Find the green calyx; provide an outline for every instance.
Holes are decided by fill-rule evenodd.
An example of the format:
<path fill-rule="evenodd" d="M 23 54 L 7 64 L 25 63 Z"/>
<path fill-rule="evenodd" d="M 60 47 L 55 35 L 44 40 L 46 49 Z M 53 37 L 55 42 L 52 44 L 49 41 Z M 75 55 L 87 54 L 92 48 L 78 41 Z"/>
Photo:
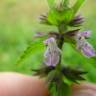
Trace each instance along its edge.
<path fill-rule="evenodd" d="M 65 23 L 67 25 L 74 17 L 81 6 L 85 0 L 77 0 L 77 2 L 71 7 L 69 7 L 69 0 L 60 0 L 58 4 L 56 4 L 56 0 L 46 0 L 48 1 L 49 9 L 47 16 L 45 17 L 44 17 L 43 21 L 45 18 L 45 22 L 42 22 L 49 25 L 57 26 L 58 28 L 58 24 L 59 26 L 62 22 L 65 26 Z"/>

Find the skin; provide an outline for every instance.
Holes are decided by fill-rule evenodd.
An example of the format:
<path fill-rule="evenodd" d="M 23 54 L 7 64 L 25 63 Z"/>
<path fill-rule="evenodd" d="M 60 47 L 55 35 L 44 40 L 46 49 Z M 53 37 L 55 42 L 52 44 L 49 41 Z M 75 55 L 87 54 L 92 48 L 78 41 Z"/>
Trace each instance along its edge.
<path fill-rule="evenodd" d="M 49 96 L 48 93 L 47 85 L 45 84 L 44 80 L 42 80 L 38 77 L 34 77 L 30 76 L 17 73 L 9 72 L 4 72 L 2 73 L 1 71 L 0 76 L 0 96 Z M 83 83 L 79 85 L 73 84 L 72 87 L 72 96 L 96 96 L 96 85 L 88 83 Z"/>

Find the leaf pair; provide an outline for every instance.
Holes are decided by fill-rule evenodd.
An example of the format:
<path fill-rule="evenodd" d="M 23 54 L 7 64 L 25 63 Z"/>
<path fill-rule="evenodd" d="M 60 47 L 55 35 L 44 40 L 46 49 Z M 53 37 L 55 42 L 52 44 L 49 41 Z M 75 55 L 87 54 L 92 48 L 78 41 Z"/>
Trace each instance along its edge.
<path fill-rule="evenodd" d="M 78 13 L 77 12 L 85 0 L 77 0 L 77 1 L 72 8 L 74 11 L 74 13 Z M 48 2 L 49 7 L 52 8 L 55 6 L 55 1 L 57 0 L 47 0 Z M 65 5 L 69 4 L 69 0 L 62 0 L 62 1 Z"/>
<path fill-rule="evenodd" d="M 47 0 L 48 2 L 49 7 L 51 8 L 55 7 L 55 5 L 56 1 L 59 1 L 57 0 Z M 63 6 L 65 6 L 69 4 L 69 0 L 58 0 L 60 1 L 60 4 L 61 2 Z"/>
<path fill-rule="evenodd" d="M 49 24 L 58 26 L 59 24 L 60 26 L 60 23 L 64 22 L 65 24 L 71 20 L 73 17 L 74 19 L 74 17 L 81 6 L 85 0 L 77 0 L 77 2 L 73 5 L 74 6 L 70 8 L 68 7 L 69 5 L 69 0 L 60 0 L 61 4 L 61 5 L 58 6 L 60 7 L 56 6 L 55 1 L 57 0 L 47 0 L 49 5 L 50 9 L 48 13 L 47 19 L 48 19 Z"/>

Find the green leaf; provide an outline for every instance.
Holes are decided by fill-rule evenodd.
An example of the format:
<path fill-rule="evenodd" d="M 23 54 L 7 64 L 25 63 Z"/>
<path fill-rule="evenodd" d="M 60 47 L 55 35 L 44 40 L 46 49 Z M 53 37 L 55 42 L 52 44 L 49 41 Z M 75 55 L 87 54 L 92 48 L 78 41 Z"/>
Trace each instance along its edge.
<path fill-rule="evenodd" d="M 73 10 L 69 8 L 67 9 L 66 9 L 60 13 L 58 14 L 61 16 L 57 17 L 62 21 L 66 22 L 67 23 L 72 19 L 73 15 Z"/>
<path fill-rule="evenodd" d="M 69 7 L 68 9 L 66 9 L 63 11 L 59 11 L 55 9 L 51 10 L 50 11 L 48 15 L 48 19 L 47 19 L 50 24 L 58 26 L 59 25 L 63 22 L 66 22 L 67 23 L 72 19 L 73 15 L 73 9 L 72 11 Z"/>
<path fill-rule="evenodd" d="M 79 9 L 85 0 L 77 0 L 77 1 L 73 7 L 72 9 L 74 10 L 74 14 L 76 14 Z"/>
<path fill-rule="evenodd" d="M 70 0 L 62 0 L 64 7 L 67 7 L 68 9 L 69 1 Z"/>
<path fill-rule="evenodd" d="M 31 56 L 35 54 L 36 51 L 40 51 L 40 49 L 44 48 L 43 39 L 42 37 L 42 39 L 38 39 L 32 42 L 21 55 L 19 59 L 16 64 L 17 65 L 21 64 L 24 60 Z"/>
<path fill-rule="evenodd" d="M 48 14 L 48 22 L 52 24 L 53 25 L 58 25 L 58 20 L 57 22 L 58 15 L 57 10 L 53 9 L 54 10 L 50 10 Z M 59 16 L 59 18 L 60 18 L 60 17 Z"/>
<path fill-rule="evenodd" d="M 62 80 L 59 82 L 57 82 L 57 93 L 58 95 L 56 96 L 71 96 L 72 94 L 72 92 L 71 85 L 69 85 Z"/>
<path fill-rule="evenodd" d="M 51 74 L 52 76 L 51 77 L 53 79 L 53 83 L 51 79 L 50 83 L 47 84 L 50 86 L 48 88 L 49 88 L 50 96 L 71 96 L 71 85 L 68 85 L 67 83 L 64 82 L 63 78 L 62 78 L 62 75 L 58 74 L 58 76 L 57 75 L 56 72 L 58 73 L 56 70 L 53 71 L 52 74 Z M 57 78 L 57 77 L 59 77 Z M 55 77 L 54 76 L 55 76 Z M 52 77 L 53 77 L 53 78 Z M 50 79 L 50 78 L 49 78 Z"/>
<path fill-rule="evenodd" d="M 96 68 L 96 56 L 94 57 L 93 57 L 89 59 L 88 60 L 89 63 L 92 64 L 93 67 Z"/>
<path fill-rule="evenodd" d="M 71 91 L 71 86 L 68 85 L 68 84 L 64 83 L 61 85 L 63 87 L 61 88 L 61 92 L 60 93 L 62 92 L 62 95 L 61 96 L 71 96 L 72 93 Z M 60 95 L 59 95 L 60 96 Z"/>
<path fill-rule="evenodd" d="M 49 92 L 50 96 L 61 96 L 59 95 L 58 94 L 57 86 L 55 82 L 51 82 L 50 85 Z"/>
<path fill-rule="evenodd" d="M 55 3 L 55 0 L 47 0 L 48 4 L 50 8 L 53 8 Z"/>

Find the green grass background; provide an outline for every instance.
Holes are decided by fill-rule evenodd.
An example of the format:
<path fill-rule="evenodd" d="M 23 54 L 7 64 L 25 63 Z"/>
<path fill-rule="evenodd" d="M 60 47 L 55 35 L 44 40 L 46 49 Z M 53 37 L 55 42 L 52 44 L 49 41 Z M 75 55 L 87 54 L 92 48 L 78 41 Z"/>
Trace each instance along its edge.
<path fill-rule="evenodd" d="M 39 15 L 47 11 L 48 10 L 48 6 L 46 0 L 0 0 L 0 71 L 13 71 L 27 74 L 31 74 L 31 69 L 36 67 L 39 66 L 39 65 L 43 58 L 43 51 L 36 47 L 37 51 L 33 50 L 33 53 L 31 57 L 25 60 L 22 64 L 17 66 L 16 63 L 20 55 L 26 48 L 29 43 L 33 41 L 32 38 L 33 34 L 36 32 L 46 32 L 54 30 L 55 28 L 50 27 L 42 25 L 41 26 L 38 22 L 38 19 Z M 68 65 L 74 68 L 74 67 L 81 67 L 85 70 L 89 72 L 88 73 L 86 76 L 87 81 L 96 82 L 96 60 L 91 60 L 81 56 L 80 54 L 74 51 L 70 45 L 66 44 L 65 43 L 64 50 L 63 61 L 65 65 L 70 64 Z M 91 30 L 92 32 L 92 36 L 89 41 L 89 42 L 93 44 L 95 49 L 96 49 L 96 0 L 86 0 L 86 1 L 83 5 L 79 13 L 80 14 L 82 14 L 85 18 L 85 22 L 83 26 L 82 27 L 82 31 L 85 30 Z M 74 0 L 70 3 L 73 4 L 75 0 Z M 77 65 L 78 63 L 78 66 Z"/>

